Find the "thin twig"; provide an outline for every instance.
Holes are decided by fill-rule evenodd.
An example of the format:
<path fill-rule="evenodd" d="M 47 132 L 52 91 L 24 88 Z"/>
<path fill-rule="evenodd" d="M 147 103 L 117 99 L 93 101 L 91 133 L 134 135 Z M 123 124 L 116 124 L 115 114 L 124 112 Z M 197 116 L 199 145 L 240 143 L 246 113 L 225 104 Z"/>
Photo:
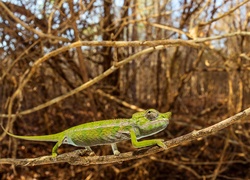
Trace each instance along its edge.
<path fill-rule="evenodd" d="M 205 26 L 214 22 L 218 20 L 223 18 L 232 13 L 239 8 L 248 2 L 250 1 L 248 0 L 246 0 L 240 3 L 236 6 L 232 8 L 225 13 L 221 15 L 216 18 L 213 19 L 209 21 L 204 23 L 200 23 L 199 26 Z"/>
<path fill-rule="evenodd" d="M 142 111 L 146 109 L 143 109 L 135 105 L 129 103 L 125 101 L 121 100 L 116 97 L 106 93 L 100 89 L 99 89 L 95 91 L 97 92 L 95 93 L 99 93 L 98 94 L 107 98 L 114 101 L 119 104 L 123 105 L 123 106 L 131 109 L 137 111 Z"/>

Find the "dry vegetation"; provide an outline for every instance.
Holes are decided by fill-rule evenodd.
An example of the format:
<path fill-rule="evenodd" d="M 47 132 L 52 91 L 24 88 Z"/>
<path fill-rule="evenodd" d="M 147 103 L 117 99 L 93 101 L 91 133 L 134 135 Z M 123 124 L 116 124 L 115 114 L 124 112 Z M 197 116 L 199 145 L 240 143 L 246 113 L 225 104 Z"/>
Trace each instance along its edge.
<path fill-rule="evenodd" d="M 152 107 L 161 111 L 173 111 L 173 118 L 168 128 L 157 136 L 169 140 L 209 126 L 248 108 L 250 103 L 250 1 L 234 0 L 205 0 L 155 1 L 151 0 L 143 1 L 132 0 L 116 1 L 109 0 L 103 1 L 96 0 L 66 1 L 59 0 L 53 1 L 17 1 L 5 0 L 0 2 L 0 118 L 10 131 L 22 135 L 38 135 L 55 133 L 75 125 L 96 120 L 120 117 L 130 117 L 135 111 Z M 76 166 L 65 163 L 27 167 L 22 166 L 0 165 L 0 178 L 6 179 L 167 179 L 250 179 L 250 145 L 249 116 L 212 135 L 185 143 L 160 153 L 153 153 L 142 158 L 123 162 L 102 165 Z M 32 158 L 50 154 L 53 143 L 22 141 L 7 137 L 3 132 L 0 137 L 0 158 Z M 93 148 L 97 155 L 111 155 L 111 149 L 107 145 Z M 118 143 L 119 149 L 123 152 L 135 151 L 130 142 Z M 59 150 L 60 154 L 76 150 L 75 146 L 62 146 Z"/>

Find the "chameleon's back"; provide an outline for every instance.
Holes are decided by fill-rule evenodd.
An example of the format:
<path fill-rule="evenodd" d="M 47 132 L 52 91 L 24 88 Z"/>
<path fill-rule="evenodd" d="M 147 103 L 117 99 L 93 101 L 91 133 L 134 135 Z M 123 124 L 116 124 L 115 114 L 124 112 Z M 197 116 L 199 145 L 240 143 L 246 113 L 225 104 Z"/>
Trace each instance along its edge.
<path fill-rule="evenodd" d="M 71 144 L 77 146 L 90 146 L 106 144 L 110 144 L 112 143 L 130 139 L 129 129 L 133 127 L 128 119 L 115 119 L 113 120 L 107 120 L 92 122 L 84 124 L 79 125 L 71 128 L 65 131 L 65 135 L 67 139 L 67 144 Z"/>

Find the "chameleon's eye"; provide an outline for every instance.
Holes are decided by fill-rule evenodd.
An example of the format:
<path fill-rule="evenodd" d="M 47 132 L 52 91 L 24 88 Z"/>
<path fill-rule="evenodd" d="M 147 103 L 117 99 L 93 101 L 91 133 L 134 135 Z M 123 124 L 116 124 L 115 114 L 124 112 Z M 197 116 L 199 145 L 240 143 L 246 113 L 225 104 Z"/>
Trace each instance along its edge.
<path fill-rule="evenodd" d="M 158 116 L 159 115 L 158 111 L 154 110 L 148 110 L 145 115 L 146 118 L 150 120 L 155 120 Z"/>

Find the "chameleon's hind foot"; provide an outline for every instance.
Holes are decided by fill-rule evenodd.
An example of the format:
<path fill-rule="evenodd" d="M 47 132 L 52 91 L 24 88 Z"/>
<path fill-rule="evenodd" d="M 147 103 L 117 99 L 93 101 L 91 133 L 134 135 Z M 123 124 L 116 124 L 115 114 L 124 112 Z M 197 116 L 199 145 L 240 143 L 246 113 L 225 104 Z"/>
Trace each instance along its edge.
<path fill-rule="evenodd" d="M 53 158 L 57 156 L 57 153 L 53 152 L 52 151 L 52 155 L 51 155 Z"/>
<path fill-rule="evenodd" d="M 120 153 L 117 147 L 116 143 L 112 143 L 111 145 L 112 149 L 114 155 L 116 156 L 120 155 Z"/>
<path fill-rule="evenodd" d="M 88 146 L 85 147 L 85 148 L 88 152 L 89 154 L 87 155 L 91 156 L 95 156 L 95 154 L 93 150 Z"/>
<path fill-rule="evenodd" d="M 114 150 L 113 152 L 115 156 L 116 156 L 120 155 L 120 152 L 118 150 Z"/>

